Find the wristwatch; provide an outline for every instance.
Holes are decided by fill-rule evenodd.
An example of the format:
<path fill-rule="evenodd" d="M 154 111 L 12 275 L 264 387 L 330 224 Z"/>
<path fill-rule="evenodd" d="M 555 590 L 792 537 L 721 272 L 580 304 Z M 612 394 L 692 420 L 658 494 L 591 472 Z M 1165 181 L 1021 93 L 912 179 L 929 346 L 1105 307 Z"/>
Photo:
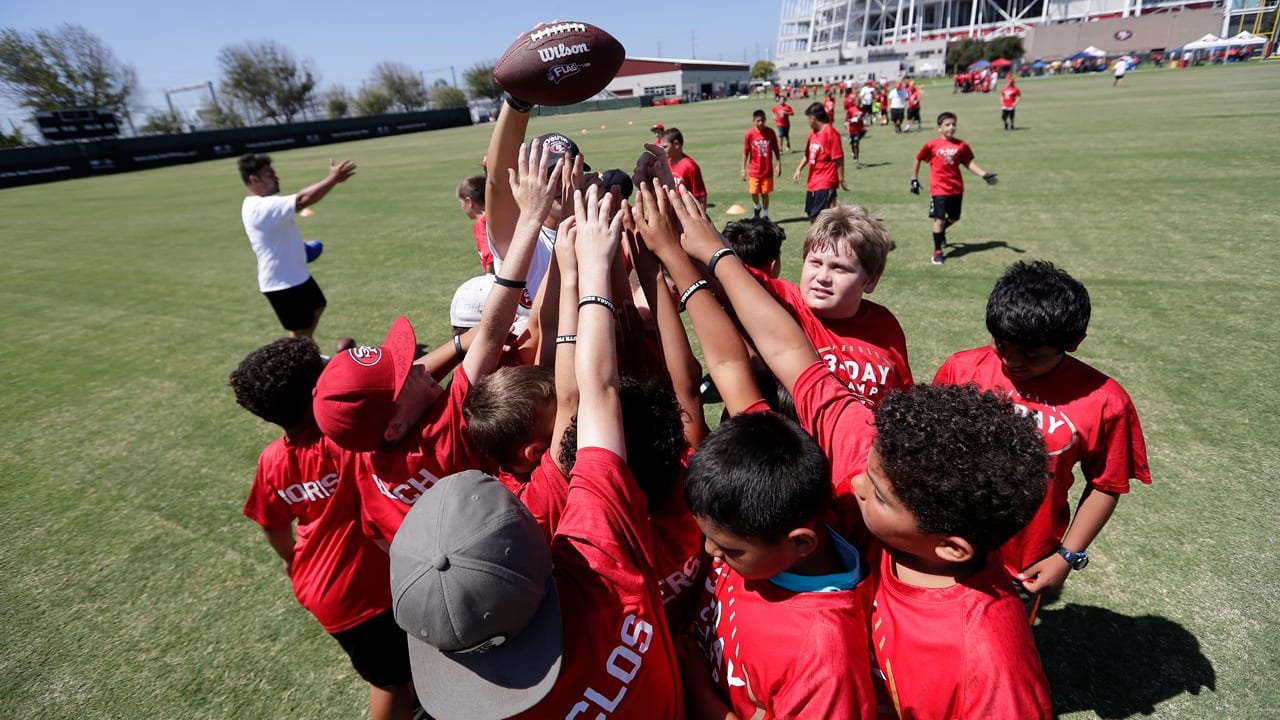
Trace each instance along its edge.
<path fill-rule="evenodd" d="M 1059 545 L 1055 552 L 1064 559 L 1073 570 L 1082 570 L 1088 565 L 1089 559 L 1088 555 L 1086 551 L 1073 552 L 1060 545 Z"/>

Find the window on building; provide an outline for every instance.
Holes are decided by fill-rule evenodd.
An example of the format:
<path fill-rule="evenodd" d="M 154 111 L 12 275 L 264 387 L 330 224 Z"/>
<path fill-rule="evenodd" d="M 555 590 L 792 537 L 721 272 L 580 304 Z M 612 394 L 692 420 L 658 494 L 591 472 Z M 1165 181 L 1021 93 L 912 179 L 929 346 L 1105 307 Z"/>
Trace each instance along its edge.
<path fill-rule="evenodd" d="M 647 86 L 643 88 L 643 94 L 647 95 L 664 96 L 676 95 L 676 85 L 672 84 L 671 85 L 655 86 Z"/>

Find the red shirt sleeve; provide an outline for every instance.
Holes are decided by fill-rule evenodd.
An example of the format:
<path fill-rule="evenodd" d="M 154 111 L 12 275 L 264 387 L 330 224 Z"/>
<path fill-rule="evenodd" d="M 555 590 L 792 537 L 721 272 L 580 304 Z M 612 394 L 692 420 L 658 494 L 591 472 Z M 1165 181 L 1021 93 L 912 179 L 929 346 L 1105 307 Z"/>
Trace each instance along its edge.
<path fill-rule="evenodd" d="M 1134 478 L 1145 484 L 1151 483 L 1144 436 L 1136 410 L 1129 395 L 1115 381 L 1108 381 L 1106 388 L 1109 393 L 1104 405 L 1102 421 L 1097 433 L 1097 446 L 1081 458 L 1081 469 L 1085 479 L 1091 486 L 1108 492 L 1125 493 L 1129 491 L 1129 479 Z"/>
<path fill-rule="evenodd" d="M 815 439 L 826 455 L 831 466 L 832 481 L 836 486 L 866 469 L 867 457 L 875 432 L 872 412 L 859 402 L 828 370 L 827 365 L 816 360 L 796 381 L 792 393 L 801 426 Z"/>

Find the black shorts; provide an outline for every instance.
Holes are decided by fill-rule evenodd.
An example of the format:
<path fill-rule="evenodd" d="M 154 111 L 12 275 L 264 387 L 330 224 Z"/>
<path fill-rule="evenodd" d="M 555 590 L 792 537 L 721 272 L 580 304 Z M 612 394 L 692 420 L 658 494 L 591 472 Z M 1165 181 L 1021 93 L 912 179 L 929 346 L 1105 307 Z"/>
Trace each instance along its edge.
<path fill-rule="evenodd" d="M 959 220 L 961 216 L 963 195 L 949 195 L 945 196 L 931 196 L 930 201 L 929 217 L 935 219 L 941 219 L 955 221 Z"/>
<path fill-rule="evenodd" d="M 806 213 L 809 218 L 814 218 L 822 211 L 834 205 L 837 197 L 837 190 L 833 188 L 824 190 L 808 191 L 806 195 L 805 209 Z"/>
<path fill-rule="evenodd" d="M 778 126 L 777 131 L 779 138 L 789 138 L 789 126 Z"/>
<path fill-rule="evenodd" d="M 388 610 L 354 627 L 331 635 L 342 647 L 349 657 L 353 667 L 362 678 L 371 685 L 385 689 L 408 684 L 412 681 L 406 634 L 395 622 L 392 611 Z"/>
<path fill-rule="evenodd" d="M 849 139 L 851 144 L 855 144 L 859 143 L 861 139 L 865 137 L 866 131 L 865 130 L 855 133 L 849 133 Z"/>
<path fill-rule="evenodd" d="M 310 328 L 315 322 L 316 311 L 326 307 L 326 298 L 313 277 L 301 284 L 287 289 L 263 293 L 271 305 L 285 330 L 294 331 Z"/>
<path fill-rule="evenodd" d="M 873 104 L 865 104 L 860 106 L 863 113 L 867 115 L 871 115 L 873 110 Z"/>
<path fill-rule="evenodd" d="M 1008 119 L 1014 117 L 1015 112 L 1015 108 L 1002 108 L 1002 119 Z"/>
<path fill-rule="evenodd" d="M 908 107 L 906 112 L 908 120 L 915 122 L 919 122 L 921 120 L 920 109 L 919 107 Z"/>
<path fill-rule="evenodd" d="M 892 108 L 890 111 L 890 117 L 892 121 L 899 122 L 904 119 L 905 108 Z"/>

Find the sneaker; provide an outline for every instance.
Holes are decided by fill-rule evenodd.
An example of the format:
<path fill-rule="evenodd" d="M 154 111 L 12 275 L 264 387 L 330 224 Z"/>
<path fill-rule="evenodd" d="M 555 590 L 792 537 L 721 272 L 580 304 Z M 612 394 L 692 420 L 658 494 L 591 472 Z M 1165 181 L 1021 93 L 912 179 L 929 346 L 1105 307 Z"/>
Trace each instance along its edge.
<path fill-rule="evenodd" d="M 944 257 L 942 252 L 943 251 L 939 250 L 934 252 L 931 259 L 931 263 L 934 265 L 942 265 L 944 262 Z"/>
<path fill-rule="evenodd" d="M 760 219 L 761 215 L 761 208 L 757 207 L 753 211 L 753 219 Z"/>

